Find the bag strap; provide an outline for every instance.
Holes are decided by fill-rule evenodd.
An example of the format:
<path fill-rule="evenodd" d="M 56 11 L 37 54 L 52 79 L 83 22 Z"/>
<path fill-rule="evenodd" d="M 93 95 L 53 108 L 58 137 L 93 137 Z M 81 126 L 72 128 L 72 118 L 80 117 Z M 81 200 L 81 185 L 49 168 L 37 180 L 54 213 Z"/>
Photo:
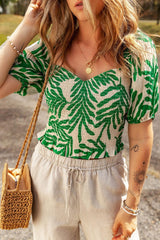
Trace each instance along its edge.
<path fill-rule="evenodd" d="M 42 90 L 39 96 L 37 104 L 33 113 L 32 118 L 29 125 L 25 138 L 25 139 L 21 148 L 19 156 L 16 164 L 15 169 L 18 168 L 22 155 L 24 151 L 25 145 L 26 147 L 26 148 L 23 161 L 22 164 L 20 173 L 19 178 L 17 182 L 16 190 L 18 191 L 21 178 L 23 174 L 24 168 L 28 154 L 28 153 L 33 136 L 36 125 L 36 124 L 38 117 L 42 101 L 46 86 L 48 81 L 48 77 L 51 65 L 50 63 L 46 73 L 45 78 L 45 79 Z M 27 143 L 27 147 L 26 145 Z"/>

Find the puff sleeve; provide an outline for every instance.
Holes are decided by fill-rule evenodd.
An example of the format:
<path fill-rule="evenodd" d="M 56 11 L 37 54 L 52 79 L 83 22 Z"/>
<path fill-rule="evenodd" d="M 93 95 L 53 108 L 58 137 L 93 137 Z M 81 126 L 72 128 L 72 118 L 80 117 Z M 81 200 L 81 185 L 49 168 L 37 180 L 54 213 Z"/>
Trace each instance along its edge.
<path fill-rule="evenodd" d="M 139 40 L 141 45 L 142 43 L 145 48 L 144 59 L 142 63 L 139 66 L 132 64 L 131 71 L 132 79 L 131 77 L 130 95 L 130 99 L 129 108 L 127 116 L 128 123 L 132 124 L 135 123 L 139 123 L 144 122 L 150 119 L 154 119 L 155 118 L 155 114 L 158 110 L 159 98 L 159 94 L 158 75 L 159 77 L 158 70 L 158 66 L 156 53 L 155 46 L 151 39 L 145 35 L 142 40 Z"/>
<path fill-rule="evenodd" d="M 10 70 L 9 74 L 16 78 L 16 79 L 22 83 L 22 87 L 21 88 L 17 93 L 23 96 L 27 95 L 28 94 L 32 94 L 36 93 L 41 92 L 43 85 L 45 77 L 45 73 L 49 63 L 49 59 L 47 49 L 43 42 L 40 40 L 25 49 L 22 54 L 18 57 Z"/>

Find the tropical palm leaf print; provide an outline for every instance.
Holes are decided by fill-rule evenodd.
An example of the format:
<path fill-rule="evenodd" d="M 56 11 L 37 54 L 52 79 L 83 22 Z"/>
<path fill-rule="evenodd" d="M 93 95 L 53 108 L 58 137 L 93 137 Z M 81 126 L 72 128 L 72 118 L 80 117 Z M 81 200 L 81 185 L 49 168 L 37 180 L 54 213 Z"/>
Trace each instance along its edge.
<path fill-rule="evenodd" d="M 101 133 L 100 131 L 99 139 L 100 139 L 104 130 L 106 129 L 107 131 L 108 138 L 111 139 L 111 135 L 110 126 L 112 125 L 114 129 L 117 129 L 118 125 L 124 120 L 124 112 L 128 111 L 127 110 L 128 102 L 128 95 L 125 88 L 124 88 L 121 84 L 121 83 L 116 86 L 111 86 L 109 87 L 101 93 L 101 97 L 102 95 L 104 99 L 97 105 L 97 106 L 101 109 L 97 111 L 97 115 L 96 119 L 98 122 L 95 126 L 96 128 L 100 126 L 102 126 Z"/>
<path fill-rule="evenodd" d="M 21 88 L 17 93 L 23 96 L 24 96 L 29 93 L 30 94 L 36 93 L 37 92 L 41 92 L 43 86 L 45 75 L 46 70 L 49 62 L 48 53 L 44 44 L 38 42 L 30 46 L 25 50 L 24 50 L 22 55 L 19 55 L 9 73 L 10 74 L 22 83 L 22 87 Z M 38 48 L 36 47 L 39 46 Z"/>
<path fill-rule="evenodd" d="M 155 56 L 153 56 L 152 60 L 145 60 L 146 66 L 145 70 L 139 70 L 138 79 L 144 78 L 143 79 L 145 80 L 143 84 L 144 84 L 142 91 L 140 93 L 139 90 L 140 86 L 136 83 L 136 87 L 132 87 L 131 90 L 131 103 L 132 103 L 128 112 L 128 116 L 130 116 L 128 119 L 130 123 L 139 123 L 144 120 L 145 120 L 145 116 L 147 112 L 148 114 L 148 118 L 154 118 L 155 112 L 157 112 L 158 108 L 158 101 L 159 97 L 158 90 L 158 65 Z"/>
<path fill-rule="evenodd" d="M 49 109 L 48 107 L 48 112 L 53 113 L 55 116 L 57 113 L 58 111 L 58 115 L 59 119 L 61 117 L 61 113 L 64 107 L 67 103 L 67 102 L 64 96 L 63 95 L 62 89 L 60 87 L 56 87 L 56 89 L 53 85 L 52 88 L 49 90 L 47 87 L 45 94 L 46 98 L 46 102 L 47 102 Z"/>
<path fill-rule="evenodd" d="M 104 155 L 105 150 L 106 148 L 106 144 L 100 140 L 99 141 L 95 141 L 91 139 L 89 139 L 88 142 L 89 144 L 90 142 L 91 146 L 88 146 L 88 144 L 81 144 L 79 145 L 79 149 L 75 149 L 75 154 L 79 154 L 82 156 L 80 157 L 84 159 L 88 159 L 91 158 L 94 154 L 94 158 L 97 159 L 102 155 Z M 106 157 L 110 156 L 108 155 L 108 153 Z"/>
<path fill-rule="evenodd" d="M 78 77 L 75 81 L 74 87 L 71 90 L 71 96 L 72 100 L 70 104 L 67 109 L 70 112 L 68 116 L 70 117 L 70 121 L 69 122 L 70 126 L 69 133 L 71 133 L 78 125 L 78 139 L 80 143 L 82 139 L 82 127 L 83 125 L 85 129 L 88 134 L 93 136 L 95 134 L 94 133 L 89 126 L 91 125 L 94 126 L 94 121 L 91 119 L 95 117 L 94 111 L 95 107 L 93 103 L 96 103 L 97 101 L 92 92 L 97 93 L 98 93 L 95 88 L 91 88 L 90 84 L 86 81 L 82 82 Z"/>
<path fill-rule="evenodd" d="M 102 141 L 101 137 L 103 133 L 107 127 L 107 132 L 106 134 L 107 138 L 111 139 L 111 130 L 114 126 L 114 129 L 118 128 L 122 121 L 124 122 L 124 117 L 120 116 L 121 112 L 123 116 L 124 110 L 123 108 L 127 109 L 128 103 L 128 95 L 124 87 L 121 83 L 121 78 L 117 76 L 116 71 L 110 70 L 92 79 L 92 80 L 89 84 L 91 92 L 90 94 L 97 93 L 93 95 L 95 95 L 97 100 L 95 105 L 94 124 L 95 132 L 99 132 L 99 134 L 96 134 L 96 140 L 90 139 L 87 140 L 87 144 L 83 143 L 80 143 L 79 148 L 75 150 L 75 154 L 76 153 L 82 154 L 83 158 L 90 157 L 94 155 L 95 158 L 99 158 L 100 156 L 107 157 L 109 156 L 106 150 L 106 143 Z M 118 104 L 121 103 L 119 109 L 120 110 L 115 111 L 115 108 L 120 105 Z M 121 136 L 121 134 L 123 127 L 119 128 Z M 110 106 L 105 108 L 104 107 L 105 105 Z M 117 141 L 119 141 L 119 137 L 117 137 Z M 102 93 L 100 95 L 100 88 Z M 98 99 L 104 99 L 101 101 Z M 105 89 L 104 92 L 102 89 Z M 120 149 L 120 147 L 117 148 Z"/>
<path fill-rule="evenodd" d="M 146 103 L 150 103 L 150 107 L 149 110 L 154 112 L 157 112 L 158 110 L 158 101 L 159 97 L 158 84 L 158 76 L 159 78 L 158 69 L 158 64 L 157 60 L 155 56 L 153 56 L 153 58 L 152 62 L 148 60 L 146 60 L 146 62 L 150 69 L 150 71 L 143 71 L 143 74 L 147 83 L 146 82 L 145 88 L 146 86 L 146 91 L 148 95 L 145 99 Z"/>
<path fill-rule="evenodd" d="M 72 137 L 67 134 L 67 131 L 69 128 L 68 120 L 59 120 L 55 118 L 57 117 L 51 116 L 49 120 L 49 122 L 48 127 L 49 127 L 45 133 L 45 138 L 42 139 L 41 142 L 43 144 L 49 148 L 50 150 L 54 150 L 54 152 L 63 156 L 68 156 L 72 155 L 72 149 L 73 141 Z M 56 150 L 55 151 L 54 146 L 56 146 Z"/>
<path fill-rule="evenodd" d="M 127 48 L 124 53 L 124 58 L 127 60 L 130 73 L 130 79 L 125 76 L 120 68 L 107 71 L 85 81 L 83 81 L 77 76 L 68 70 L 62 67 L 56 65 L 54 73 L 50 75 L 45 92 L 46 100 L 48 106 L 49 118 L 48 123 L 44 132 L 39 139 L 43 145 L 57 154 L 68 157 L 85 159 L 109 157 L 115 155 L 123 149 L 122 136 L 126 118 L 130 124 L 140 123 L 153 118 L 158 109 L 158 101 L 159 97 L 158 90 L 158 67 L 154 45 L 150 38 L 139 31 L 137 35 L 137 40 L 140 44 L 144 45 L 147 52 L 144 56 L 143 63 L 141 64 L 140 58 L 135 59 L 131 52 Z M 34 92 L 40 92 L 44 81 L 45 75 L 49 62 L 49 55 L 46 46 L 40 41 L 26 50 L 20 55 L 11 69 L 10 73 L 22 83 L 22 88 L 18 93 L 22 95 Z"/>

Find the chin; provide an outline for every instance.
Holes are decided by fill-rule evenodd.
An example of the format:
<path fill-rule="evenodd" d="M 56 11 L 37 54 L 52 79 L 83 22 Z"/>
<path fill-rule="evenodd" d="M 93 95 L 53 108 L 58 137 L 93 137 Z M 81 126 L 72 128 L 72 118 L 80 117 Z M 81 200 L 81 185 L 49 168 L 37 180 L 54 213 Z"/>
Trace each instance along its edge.
<path fill-rule="evenodd" d="M 89 20 L 89 18 L 80 18 L 79 17 L 78 22 L 88 22 Z"/>
<path fill-rule="evenodd" d="M 83 14 L 77 14 L 76 17 L 78 21 L 83 22 L 89 21 L 89 16 L 85 15 L 87 14 L 81 13 Z"/>

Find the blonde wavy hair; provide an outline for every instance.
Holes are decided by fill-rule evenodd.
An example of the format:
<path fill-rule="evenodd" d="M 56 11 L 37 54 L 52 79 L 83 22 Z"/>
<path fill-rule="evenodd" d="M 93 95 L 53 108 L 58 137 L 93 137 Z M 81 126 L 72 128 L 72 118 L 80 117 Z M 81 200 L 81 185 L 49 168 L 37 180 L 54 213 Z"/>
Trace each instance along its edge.
<path fill-rule="evenodd" d="M 141 54 L 142 50 L 138 44 L 136 34 L 137 36 L 138 21 L 137 4 L 136 0 L 103 0 L 105 5 L 102 11 L 98 16 L 102 33 L 102 38 L 100 42 L 96 53 L 92 60 L 98 55 L 103 56 L 108 52 L 110 52 L 116 61 L 121 67 L 124 72 L 128 73 L 127 61 L 124 56 L 124 52 L 127 48 L 135 57 L 139 57 L 141 60 Z M 59 59 L 63 65 L 65 58 L 66 50 L 69 48 L 77 30 L 78 30 L 78 23 L 77 18 L 73 15 L 68 6 L 67 0 L 43 0 L 44 15 L 41 22 L 40 31 L 41 37 L 48 49 L 50 54 L 51 64 L 56 65 Z M 89 16 L 94 28 L 96 28 L 95 23 L 95 17 L 92 12 L 90 4 L 90 0 L 83 0 L 84 6 Z"/>

